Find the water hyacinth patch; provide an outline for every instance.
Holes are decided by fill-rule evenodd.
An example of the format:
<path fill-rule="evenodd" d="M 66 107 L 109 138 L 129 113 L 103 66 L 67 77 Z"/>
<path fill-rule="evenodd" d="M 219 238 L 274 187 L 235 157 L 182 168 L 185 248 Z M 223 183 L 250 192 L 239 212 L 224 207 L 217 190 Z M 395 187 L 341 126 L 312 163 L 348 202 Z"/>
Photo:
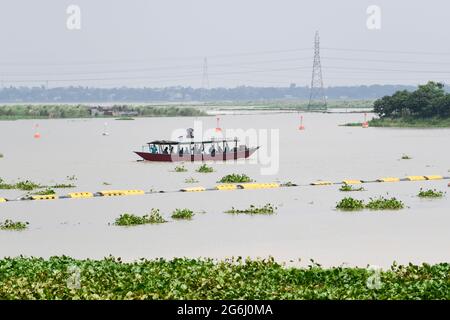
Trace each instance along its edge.
<path fill-rule="evenodd" d="M 50 187 L 53 188 L 74 188 L 77 186 L 73 184 L 56 184 Z"/>
<path fill-rule="evenodd" d="M 373 199 L 371 198 L 365 207 L 371 210 L 397 210 L 405 208 L 403 202 L 399 200 L 394 197 L 388 199 L 381 196 L 379 198 Z"/>
<path fill-rule="evenodd" d="M 363 200 L 360 200 L 349 197 L 346 197 L 338 202 L 336 206 L 336 209 L 347 211 L 351 211 L 360 210 L 364 209 L 365 206 Z"/>
<path fill-rule="evenodd" d="M 43 186 L 40 185 L 34 182 L 28 180 L 22 181 L 12 184 L 4 182 L 4 180 L 0 178 L 0 189 L 18 189 L 20 190 L 29 191 L 43 187 Z"/>
<path fill-rule="evenodd" d="M 187 168 L 184 167 L 184 165 L 178 165 L 180 166 L 176 166 L 174 169 L 175 172 L 186 172 L 188 171 Z"/>
<path fill-rule="evenodd" d="M 163 223 L 167 222 L 161 215 L 158 209 L 156 209 L 152 208 L 150 214 L 142 216 L 138 216 L 133 214 L 130 214 L 126 213 L 121 215 L 115 220 L 114 225 L 121 226 L 129 226 L 147 224 L 156 224 Z"/>
<path fill-rule="evenodd" d="M 186 183 L 196 183 L 200 182 L 196 179 L 192 177 L 188 177 L 190 178 L 187 178 L 183 181 Z"/>
<path fill-rule="evenodd" d="M 211 167 L 205 164 L 202 164 L 196 171 L 196 172 L 203 173 L 210 173 L 214 172 L 214 169 Z"/>
<path fill-rule="evenodd" d="M 53 189 L 47 188 L 46 189 L 38 191 L 33 193 L 35 195 L 54 195 L 55 193 L 55 191 Z"/>
<path fill-rule="evenodd" d="M 188 219 L 186 220 L 192 219 L 193 215 L 194 217 L 194 213 L 192 210 L 184 208 L 185 209 L 175 209 L 173 212 L 171 217 L 174 219 Z"/>
<path fill-rule="evenodd" d="M 395 300 L 421 300 L 448 299 L 450 263 L 397 266 L 393 265 L 390 269 L 380 271 L 379 278 L 382 284 L 380 289 L 368 289 L 367 282 L 374 272 L 365 268 L 334 267 L 324 268 L 316 264 L 307 268 L 287 267 L 276 262 L 271 258 L 263 260 L 237 259 L 223 260 L 178 258 L 171 260 L 158 259 L 152 260 L 143 259 L 133 262 L 123 262 L 119 258 L 109 257 L 102 260 L 78 260 L 65 256 L 46 259 L 21 257 L 0 259 L 0 298 L 13 300 L 20 299 L 32 300 L 57 299 L 141 299 L 176 300 L 180 299 L 193 300 L 201 299 L 224 300 L 340 299 Z M 78 268 L 82 286 L 76 289 L 66 285 L 71 274 L 67 271 L 74 266 Z"/>
<path fill-rule="evenodd" d="M 4 220 L 6 221 L 0 223 L 0 229 L 3 230 L 23 230 L 27 228 L 29 224 L 28 222 L 22 222 L 18 221 L 16 222 L 9 219 Z"/>
<path fill-rule="evenodd" d="M 252 215 L 259 214 L 266 214 L 271 215 L 269 214 L 274 214 L 277 208 L 271 204 L 266 204 L 266 205 L 259 207 L 258 207 L 254 205 L 250 205 L 250 207 L 246 209 L 235 209 L 233 206 L 231 210 L 225 211 L 225 213 L 234 214 L 248 214 Z"/>
<path fill-rule="evenodd" d="M 361 191 L 365 191 L 364 187 L 362 187 L 356 188 L 351 185 L 347 184 L 343 184 L 339 189 L 339 191 L 346 192 Z"/>
<path fill-rule="evenodd" d="M 403 160 L 409 160 L 413 158 L 405 154 L 403 154 L 401 158 Z"/>
<path fill-rule="evenodd" d="M 221 183 L 242 183 L 251 182 L 253 181 L 250 177 L 245 174 L 230 174 L 220 178 L 222 179 L 218 181 Z"/>
<path fill-rule="evenodd" d="M 445 192 L 436 190 L 437 189 L 432 189 L 424 190 L 421 188 L 418 194 L 418 197 L 425 198 L 440 198 L 444 196 Z"/>

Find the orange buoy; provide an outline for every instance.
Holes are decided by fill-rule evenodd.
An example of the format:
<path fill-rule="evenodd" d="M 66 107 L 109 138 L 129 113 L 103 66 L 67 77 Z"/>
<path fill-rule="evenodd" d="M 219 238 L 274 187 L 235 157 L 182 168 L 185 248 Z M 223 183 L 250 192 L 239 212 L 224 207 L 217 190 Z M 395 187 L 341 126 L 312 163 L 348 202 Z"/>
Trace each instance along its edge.
<path fill-rule="evenodd" d="M 217 124 L 215 130 L 217 132 L 221 132 L 222 130 L 219 124 L 220 118 L 218 117 L 215 119 L 217 120 Z"/>
<path fill-rule="evenodd" d="M 303 124 L 303 116 L 300 116 L 300 123 L 299 130 L 305 130 L 305 128 Z"/>
<path fill-rule="evenodd" d="M 37 132 L 34 134 L 34 138 L 39 139 L 41 136 L 39 132 Z"/>

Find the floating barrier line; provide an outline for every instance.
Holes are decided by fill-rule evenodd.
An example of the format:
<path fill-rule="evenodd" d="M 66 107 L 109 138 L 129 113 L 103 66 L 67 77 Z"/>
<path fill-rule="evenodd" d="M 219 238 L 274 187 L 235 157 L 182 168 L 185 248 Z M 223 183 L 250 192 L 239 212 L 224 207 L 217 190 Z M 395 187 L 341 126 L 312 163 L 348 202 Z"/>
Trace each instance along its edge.
<path fill-rule="evenodd" d="M 255 190 L 281 188 L 292 187 L 317 187 L 322 186 L 345 185 L 375 183 L 412 182 L 422 181 L 450 180 L 450 176 L 430 175 L 424 176 L 408 176 L 404 178 L 390 177 L 385 177 L 374 180 L 345 179 L 338 182 L 319 180 L 306 184 L 297 184 L 291 183 L 287 184 L 273 183 L 237 183 L 219 184 L 216 186 L 208 188 L 200 186 L 172 190 L 146 191 L 138 189 L 128 190 L 104 190 L 97 192 L 73 192 L 66 195 L 32 195 L 15 199 L 9 199 L 0 197 L 0 203 L 19 201 L 38 200 L 76 199 L 85 199 L 99 197 L 113 197 L 130 196 L 145 195 L 163 193 L 190 192 L 222 191 L 241 190 Z"/>

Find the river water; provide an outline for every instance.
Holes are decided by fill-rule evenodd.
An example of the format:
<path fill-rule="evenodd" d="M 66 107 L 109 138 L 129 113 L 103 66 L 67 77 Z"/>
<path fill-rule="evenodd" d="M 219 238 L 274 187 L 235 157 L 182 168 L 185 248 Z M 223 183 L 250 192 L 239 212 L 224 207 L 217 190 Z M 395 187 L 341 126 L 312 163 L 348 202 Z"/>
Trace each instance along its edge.
<path fill-rule="evenodd" d="M 450 260 L 450 195 L 434 200 L 420 199 L 416 196 L 421 187 L 449 191 L 448 180 L 432 181 L 364 184 L 366 191 L 348 194 L 338 191 L 338 186 L 309 186 L 263 190 L 213 191 L 194 193 L 169 192 L 139 196 L 47 201 L 24 201 L 0 203 L 0 221 L 10 219 L 30 222 L 26 231 L 0 231 L 0 256 L 28 255 L 46 257 L 65 254 L 78 258 L 101 258 L 110 254 L 128 260 L 161 257 L 272 257 L 288 263 L 308 264 L 310 258 L 324 265 L 374 265 L 387 267 L 394 261 L 401 263 L 441 262 Z M 220 115 L 220 125 L 225 129 L 248 129 L 274 136 L 274 140 L 259 139 L 260 154 L 251 159 L 267 158 L 263 164 L 246 161 L 235 163 L 210 163 L 216 172 L 205 174 L 194 172 L 199 164 L 185 163 L 188 173 L 173 173 L 174 164 L 141 162 L 133 152 L 150 140 L 170 138 L 176 128 L 192 127 L 200 121 L 204 129 L 216 127 L 216 117 L 141 118 L 131 121 L 95 119 L 27 120 L 0 122 L 0 175 L 6 182 L 27 179 L 48 185 L 59 183 L 74 183 L 77 187 L 69 191 L 96 191 L 110 189 L 174 190 L 195 186 L 213 187 L 219 178 L 230 173 L 246 173 L 258 182 L 289 181 L 304 185 L 319 179 L 335 181 L 346 179 L 361 179 L 372 180 L 386 176 L 403 177 L 409 175 L 450 175 L 450 129 L 404 129 L 343 127 L 338 124 L 362 121 L 362 114 L 303 114 L 305 130 L 299 131 L 299 115 L 294 113 L 250 114 Z M 347 213 L 334 210 L 336 202 L 348 195 L 361 199 L 382 195 L 396 196 L 408 207 L 400 211 Z M 170 222 L 165 224 L 125 227 L 109 225 L 122 213 L 145 214 L 157 207 Z M 252 204 L 263 205 L 267 203 L 277 206 L 277 214 L 269 216 L 232 216 L 223 212 L 233 207 L 245 208 Z M 192 221 L 172 221 L 169 214 L 176 208 L 189 208 L 197 212 Z M 23 195 L 24 191 L 0 190 L 0 197 L 15 198 Z M 193 176 L 200 183 L 188 184 L 183 180 Z M 39 131 L 41 139 L 33 138 L 34 131 Z M 68 190 L 58 188 L 58 194 L 66 194 Z M 401 160 L 403 154 L 409 155 L 413 159 Z M 76 180 L 68 180 L 67 176 L 75 176 Z M 109 135 L 101 135 L 105 128 Z"/>

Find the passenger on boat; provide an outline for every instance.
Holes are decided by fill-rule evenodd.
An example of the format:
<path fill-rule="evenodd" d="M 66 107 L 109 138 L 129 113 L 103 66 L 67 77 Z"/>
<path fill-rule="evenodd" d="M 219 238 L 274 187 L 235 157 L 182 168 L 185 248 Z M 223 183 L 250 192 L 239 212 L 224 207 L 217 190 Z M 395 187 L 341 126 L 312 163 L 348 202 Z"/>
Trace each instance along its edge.
<path fill-rule="evenodd" d="M 163 154 L 168 154 L 168 147 L 165 147 L 163 151 Z"/>
<path fill-rule="evenodd" d="M 157 149 L 155 145 L 152 145 L 150 148 L 150 152 L 154 154 L 158 153 L 157 152 Z"/>
<path fill-rule="evenodd" d="M 212 157 L 213 156 L 214 158 L 216 151 L 214 145 L 211 145 L 211 148 L 210 146 L 209 151 Z"/>

